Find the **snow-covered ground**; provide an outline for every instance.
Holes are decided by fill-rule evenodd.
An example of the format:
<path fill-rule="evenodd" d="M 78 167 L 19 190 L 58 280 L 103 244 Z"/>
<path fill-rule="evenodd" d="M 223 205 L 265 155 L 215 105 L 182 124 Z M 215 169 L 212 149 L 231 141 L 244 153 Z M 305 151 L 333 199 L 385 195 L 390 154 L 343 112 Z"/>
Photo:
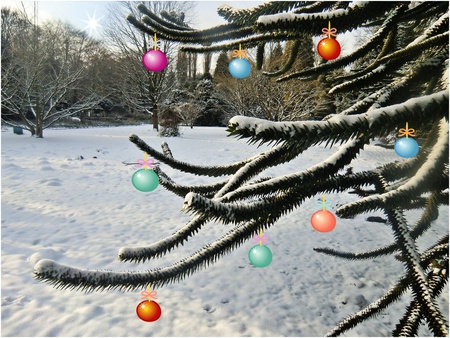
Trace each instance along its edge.
<path fill-rule="evenodd" d="M 44 140 L 13 134 L 12 129 L 2 129 L 2 233 L 2 294 L 1 336 L 322 336 L 343 318 L 378 298 L 399 279 L 403 272 L 403 265 L 390 256 L 371 261 L 351 262 L 337 259 L 314 252 L 313 247 L 331 247 L 342 250 L 361 251 L 393 242 L 391 229 L 387 224 L 366 222 L 367 215 L 360 215 L 352 219 L 337 219 L 336 229 L 329 233 L 318 233 L 310 226 L 310 217 L 317 209 L 316 201 L 320 196 L 311 199 L 266 231 L 273 256 L 273 262 L 266 268 L 255 268 L 248 261 L 247 253 L 254 244 L 250 241 L 224 257 L 216 263 L 178 283 L 156 289 L 163 316 L 153 324 L 141 321 L 134 310 L 140 301 L 140 291 L 126 293 L 118 291 L 87 293 L 56 289 L 49 285 L 35 280 L 32 273 L 35 263 L 44 258 L 52 259 L 60 263 L 84 268 L 117 270 L 146 270 L 171 264 L 189 255 L 230 230 L 231 226 L 209 223 L 183 247 L 178 248 L 160 259 L 140 264 L 118 262 L 117 255 L 119 248 L 126 246 L 143 246 L 171 234 L 187 222 L 190 217 L 181 211 L 183 200 L 160 187 L 149 193 L 141 193 L 131 185 L 131 176 L 137 169 L 133 166 L 125 166 L 121 161 L 134 162 L 144 154 L 127 139 L 130 134 L 135 133 L 155 148 L 163 141 L 167 141 L 175 158 L 192 163 L 209 165 L 230 163 L 253 155 L 265 149 L 228 136 L 224 128 L 184 128 L 182 137 L 162 139 L 148 126 L 60 130 L 44 130 Z M 403 299 L 377 317 L 348 332 L 347 336 L 389 336 L 411 297 L 408 293 Z M 289 163 L 263 172 L 264 176 L 298 171 L 323 160 L 337 148 L 325 149 L 319 146 L 311 149 Z M 352 167 L 357 171 L 380 165 L 397 157 L 394 151 L 369 145 Z M 207 183 L 213 179 L 176 172 L 164 164 L 160 167 L 177 182 L 184 184 Z M 442 207 L 439 218 L 430 233 L 439 237 L 448 231 L 448 208 Z M 356 199 L 357 195 L 345 194 L 326 195 L 334 206 Z M 443 313 L 448 314 L 448 288 L 439 301 Z M 420 217 L 417 210 L 406 214 L 411 225 Z M 430 246 L 432 238 L 419 240 L 420 249 Z M 421 329 L 421 335 L 429 335 L 428 329 Z M 380 211 L 370 215 L 385 217 Z"/>

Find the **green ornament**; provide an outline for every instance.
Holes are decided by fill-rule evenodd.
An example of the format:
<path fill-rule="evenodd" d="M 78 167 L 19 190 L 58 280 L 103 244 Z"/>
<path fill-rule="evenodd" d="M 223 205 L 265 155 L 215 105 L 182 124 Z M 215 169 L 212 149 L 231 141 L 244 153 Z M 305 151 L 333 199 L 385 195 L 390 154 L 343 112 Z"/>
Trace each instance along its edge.
<path fill-rule="evenodd" d="M 254 245 L 250 250 L 248 254 L 248 257 L 250 261 L 250 263 L 256 267 L 265 267 L 269 265 L 271 263 L 272 259 L 272 253 L 270 249 L 265 245 Z"/>
<path fill-rule="evenodd" d="M 156 189 L 159 183 L 159 179 L 156 173 L 152 170 L 139 169 L 133 174 L 132 179 L 132 183 L 135 188 L 140 191 L 145 192 L 150 192 Z"/>

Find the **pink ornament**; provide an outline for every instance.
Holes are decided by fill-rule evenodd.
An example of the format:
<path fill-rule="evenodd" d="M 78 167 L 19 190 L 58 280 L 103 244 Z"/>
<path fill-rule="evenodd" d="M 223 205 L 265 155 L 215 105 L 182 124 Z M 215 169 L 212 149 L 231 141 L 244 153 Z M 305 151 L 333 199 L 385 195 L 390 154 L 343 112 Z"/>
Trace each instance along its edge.
<path fill-rule="evenodd" d="M 149 70 L 155 72 L 159 72 L 163 70 L 166 66 L 168 62 L 165 53 L 159 50 L 148 50 L 143 56 L 142 61 L 145 67 Z"/>

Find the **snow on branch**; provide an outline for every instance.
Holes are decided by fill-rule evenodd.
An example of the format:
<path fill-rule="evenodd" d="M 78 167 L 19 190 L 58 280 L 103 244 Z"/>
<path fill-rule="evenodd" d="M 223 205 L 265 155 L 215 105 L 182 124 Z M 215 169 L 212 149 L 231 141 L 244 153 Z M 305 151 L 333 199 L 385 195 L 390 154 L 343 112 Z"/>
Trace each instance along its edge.
<path fill-rule="evenodd" d="M 348 217 L 359 213 L 361 209 L 368 210 L 372 210 L 386 208 L 392 205 L 399 205 L 401 201 L 410 201 L 412 196 L 417 196 L 428 191 L 433 188 L 433 182 L 440 178 L 436 171 L 443 170 L 438 166 L 446 161 L 444 160 L 448 158 L 449 145 L 448 143 L 449 133 L 448 123 L 442 118 L 440 125 L 439 138 L 425 161 L 414 176 L 395 190 L 376 195 L 363 198 L 355 202 L 349 203 L 337 209 L 336 213 L 341 216 Z"/>
<path fill-rule="evenodd" d="M 347 116 L 335 114 L 325 121 L 274 122 L 256 118 L 241 116 L 235 116 L 230 120 L 228 129 L 231 135 L 237 135 L 248 138 L 250 142 L 275 142 L 281 139 L 291 142 L 314 144 L 329 140 L 344 140 L 361 133 L 374 137 L 381 136 L 395 129 L 406 121 L 418 121 L 434 119 L 438 119 L 448 115 L 449 94 L 447 90 L 432 94 L 410 99 L 402 103 L 372 110 L 366 113 Z"/>
<path fill-rule="evenodd" d="M 248 159 L 223 166 L 199 166 L 186 163 L 167 156 L 151 147 L 147 144 L 141 139 L 137 136 L 133 134 L 129 136 L 129 140 L 135 144 L 138 148 L 152 156 L 156 159 L 162 162 L 167 164 L 173 168 L 177 169 L 184 172 L 196 174 L 198 175 L 215 176 L 215 177 L 220 176 L 232 174 L 238 170 L 241 167 L 252 159 Z"/>
<path fill-rule="evenodd" d="M 318 74 L 335 69 L 346 66 L 370 52 L 383 40 L 387 37 L 392 28 L 397 24 L 399 18 L 406 8 L 406 4 L 397 8 L 386 18 L 380 28 L 371 37 L 371 38 L 360 47 L 350 54 L 327 63 L 323 63 L 316 67 L 293 73 L 280 78 L 276 81 L 286 81 L 294 78 L 312 76 L 310 75 Z"/>
<path fill-rule="evenodd" d="M 399 300 L 402 295 L 407 291 L 410 285 L 411 273 L 408 273 L 398 281 L 395 286 L 386 292 L 383 296 L 366 306 L 366 307 L 355 313 L 350 315 L 342 320 L 338 325 L 326 334 L 327 337 L 336 336 L 354 327 L 358 324 L 382 311 L 395 302 Z M 422 268 L 426 268 L 434 258 L 438 258 L 445 254 L 448 249 L 448 243 L 446 244 L 438 244 L 427 250 L 422 255 L 421 253 L 420 262 Z M 433 288 L 433 299 L 439 295 L 439 288 Z M 416 336 L 413 334 L 409 334 L 405 336 Z M 448 279 L 448 275 L 443 278 L 444 280 Z M 393 334 L 393 336 L 398 336 L 398 334 Z"/>
<path fill-rule="evenodd" d="M 378 3 L 368 2 L 359 6 L 349 6 L 345 9 L 340 8 L 334 10 L 311 13 L 304 13 L 296 14 L 295 9 L 291 12 L 260 16 L 256 22 L 257 28 L 262 31 L 282 27 L 291 30 L 301 28 L 310 33 L 319 35 L 324 22 L 332 21 L 335 26 L 340 27 L 340 31 L 350 30 L 358 27 L 362 24 L 372 19 L 377 17 L 386 11 L 391 10 L 399 5 L 396 3 Z"/>
<path fill-rule="evenodd" d="M 58 288 L 67 289 L 74 289 L 86 291 L 91 291 L 109 289 L 116 289 L 130 291 L 145 288 L 149 283 L 154 288 L 179 281 L 198 270 L 214 262 L 221 256 L 232 250 L 259 231 L 260 227 L 267 227 L 274 223 L 276 219 L 280 217 L 282 212 L 272 216 L 261 224 L 261 220 L 253 220 L 246 224 L 234 228 L 221 238 L 209 244 L 200 250 L 170 266 L 141 272 L 117 272 L 101 270 L 82 269 L 56 263 L 52 260 L 44 259 L 37 262 L 34 268 L 34 274 L 36 279 L 46 281 Z M 125 252 L 122 248 L 121 253 Z"/>
<path fill-rule="evenodd" d="M 396 251 L 400 249 L 397 243 L 392 243 L 394 244 L 387 245 L 371 250 L 359 252 L 350 252 L 340 251 L 330 248 L 314 248 L 315 251 L 325 254 L 341 258 L 352 260 L 370 259 L 394 253 Z M 438 208 L 440 204 L 440 193 L 433 192 L 427 199 L 423 213 L 421 217 L 411 231 L 411 236 L 414 240 L 421 236 L 431 225 L 431 222 L 435 220 L 438 212 Z"/>

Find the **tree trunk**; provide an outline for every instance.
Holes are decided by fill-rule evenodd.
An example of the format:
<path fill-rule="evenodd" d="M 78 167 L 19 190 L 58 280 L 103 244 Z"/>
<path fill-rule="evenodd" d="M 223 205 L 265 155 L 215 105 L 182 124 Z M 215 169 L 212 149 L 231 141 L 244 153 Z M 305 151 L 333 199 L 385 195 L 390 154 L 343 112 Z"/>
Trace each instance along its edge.
<path fill-rule="evenodd" d="M 43 138 L 43 121 L 42 116 L 41 114 L 37 114 L 36 119 L 36 130 L 35 137 L 39 138 Z"/>
<path fill-rule="evenodd" d="M 157 131 L 159 131 L 159 127 L 158 112 L 158 108 L 157 104 L 154 104 L 152 109 L 153 117 L 153 129 Z"/>
<path fill-rule="evenodd" d="M 38 127 L 37 125 L 35 137 L 39 138 L 43 138 L 43 132 L 42 125 L 39 125 Z"/>

